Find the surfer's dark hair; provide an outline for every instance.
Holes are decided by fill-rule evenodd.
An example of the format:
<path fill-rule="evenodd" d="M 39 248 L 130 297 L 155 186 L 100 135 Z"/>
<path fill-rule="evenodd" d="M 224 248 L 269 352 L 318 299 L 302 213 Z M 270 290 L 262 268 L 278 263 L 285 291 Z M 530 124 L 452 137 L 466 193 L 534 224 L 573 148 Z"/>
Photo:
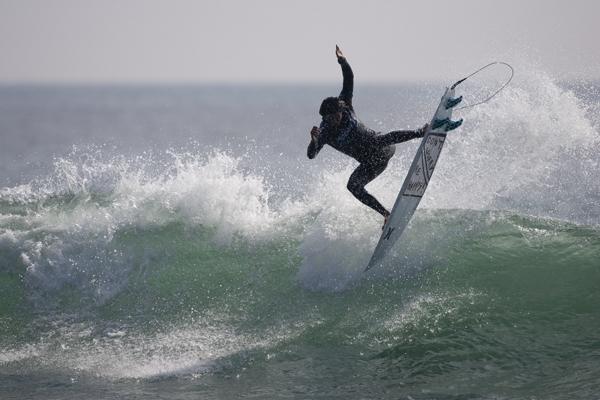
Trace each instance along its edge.
<path fill-rule="evenodd" d="M 341 111 L 341 107 L 340 102 L 338 97 L 326 97 L 328 98 L 324 99 L 320 107 L 319 112 L 320 115 L 323 116 Z"/>

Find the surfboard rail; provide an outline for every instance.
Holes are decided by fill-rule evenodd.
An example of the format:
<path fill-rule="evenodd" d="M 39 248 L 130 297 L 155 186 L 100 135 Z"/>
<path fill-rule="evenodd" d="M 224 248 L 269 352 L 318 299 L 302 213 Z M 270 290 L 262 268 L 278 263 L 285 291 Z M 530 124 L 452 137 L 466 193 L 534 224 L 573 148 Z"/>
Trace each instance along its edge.
<path fill-rule="evenodd" d="M 454 86 L 447 89 L 442 97 L 435 113 L 422 140 L 387 221 L 382 232 L 381 236 L 365 271 L 380 263 L 404 231 L 420 202 L 430 181 L 445 141 L 447 132 L 457 128 L 462 124 L 462 120 L 451 121 L 453 107 L 461 102 L 462 97 L 454 98 Z"/>

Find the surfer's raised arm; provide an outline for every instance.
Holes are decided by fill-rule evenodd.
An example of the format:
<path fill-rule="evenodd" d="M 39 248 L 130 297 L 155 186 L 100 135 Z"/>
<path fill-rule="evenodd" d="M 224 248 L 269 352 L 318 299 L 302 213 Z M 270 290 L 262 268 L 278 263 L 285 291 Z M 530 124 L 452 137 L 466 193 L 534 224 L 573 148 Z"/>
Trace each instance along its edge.
<path fill-rule="evenodd" d="M 336 44 L 336 54 L 338 62 L 341 66 L 343 75 L 343 87 L 341 92 L 338 99 L 343 100 L 352 110 L 353 84 L 353 78 L 354 80 L 353 72 L 345 57 L 339 47 Z"/>

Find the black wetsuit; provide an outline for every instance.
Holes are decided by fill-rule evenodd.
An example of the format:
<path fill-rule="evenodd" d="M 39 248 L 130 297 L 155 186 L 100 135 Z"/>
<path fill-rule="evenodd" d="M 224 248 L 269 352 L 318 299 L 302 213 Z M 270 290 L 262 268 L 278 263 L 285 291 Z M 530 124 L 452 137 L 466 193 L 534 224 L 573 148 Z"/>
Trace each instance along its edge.
<path fill-rule="evenodd" d="M 307 152 L 308 158 L 313 159 L 325 144 L 328 144 L 337 150 L 357 160 L 361 163 L 350 176 L 347 186 L 348 190 L 359 200 L 384 216 L 390 215 L 388 211 L 371 195 L 365 190 L 364 186 L 374 179 L 386 169 L 388 162 L 395 152 L 395 143 L 399 143 L 423 136 L 424 132 L 418 131 L 394 131 L 383 135 L 367 127 L 357 119 L 352 105 L 353 87 L 353 71 L 344 57 L 337 59 L 341 66 L 343 75 L 343 87 L 338 99 L 344 102 L 341 122 L 337 128 L 330 127 L 324 120 L 320 126 L 320 132 L 316 141 L 311 140 Z"/>

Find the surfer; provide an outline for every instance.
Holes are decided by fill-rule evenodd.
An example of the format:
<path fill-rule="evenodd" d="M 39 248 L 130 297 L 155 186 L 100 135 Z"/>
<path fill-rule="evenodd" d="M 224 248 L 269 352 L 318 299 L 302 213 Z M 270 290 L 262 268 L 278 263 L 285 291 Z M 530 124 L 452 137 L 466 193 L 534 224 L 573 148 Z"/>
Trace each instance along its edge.
<path fill-rule="evenodd" d="M 339 96 L 324 99 L 318 112 L 322 117 L 322 121 L 319 127 L 313 126 L 310 132 L 311 140 L 308 147 L 307 154 L 309 159 L 314 159 L 324 145 L 328 144 L 337 150 L 357 160 L 360 164 L 351 175 L 347 184 L 347 188 L 357 199 L 383 216 L 385 225 L 390 213 L 376 198 L 366 191 L 365 186 L 383 172 L 387 167 L 389 161 L 395 152 L 394 144 L 425 136 L 428 124 L 417 130 L 402 130 L 381 134 L 367 127 L 357 119 L 352 103 L 353 91 L 353 71 L 338 46 L 336 44 L 336 55 L 343 74 L 343 87 Z"/>

